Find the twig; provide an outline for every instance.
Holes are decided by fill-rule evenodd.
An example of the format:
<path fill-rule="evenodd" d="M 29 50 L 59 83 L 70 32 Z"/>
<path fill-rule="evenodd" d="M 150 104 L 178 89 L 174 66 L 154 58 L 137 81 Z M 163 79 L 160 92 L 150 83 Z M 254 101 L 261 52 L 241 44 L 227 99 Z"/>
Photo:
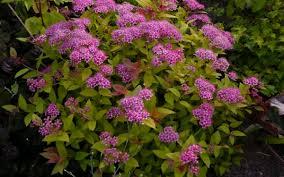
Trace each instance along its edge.
<path fill-rule="evenodd" d="M 73 173 L 65 169 L 64 168 L 64 172 L 65 172 L 71 176 L 74 177 L 76 177 Z"/>
<path fill-rule="evenodd" d="M 17 13 L 9 3 L 7 4 L 10 9 L 17 18 L 22 25 L 24 27 L 31 37 L 31 38 L 35 39 L 34 38 L 31 32 L 25 25 L 21 18 L 19 17 Z"/>

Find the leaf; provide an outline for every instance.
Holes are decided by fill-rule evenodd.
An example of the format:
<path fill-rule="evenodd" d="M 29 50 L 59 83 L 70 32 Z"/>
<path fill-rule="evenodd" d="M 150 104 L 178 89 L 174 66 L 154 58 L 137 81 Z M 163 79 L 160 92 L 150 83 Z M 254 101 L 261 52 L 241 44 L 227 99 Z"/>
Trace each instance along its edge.
<path fill-rule="evenodd" d="M 14 105 L 5 105 L 1 107 L 7 111 L 12 112 L 14 112 L 18 110 L 18 108 Z"/>
<path fill-rule="evenodd" d="M 153 119 L 149 118 L 148 118 L 144 120 L 143 123 L 145 125 L 154 129 L 156 129 L 156 125 Z"/>
<path fill-rule="evenodd" d="M 243 132 L 239 131 L 233 131 L 232 130 L 231 135 L 238 136 L 246 136 Z"/>
<path fill-rule="evenodd" d="M 89 154 L 90 153 L 80 151 L 78 152 L 76 152 L 75 159 L 76 160 L 80 161 L 81 160 L 85 159 Z"/>
<path fill-rule="evenodd" d="M 52 25 L 58 22 L 65 20 L 64 16 L 59 13 L 60 12 L 53 11 L 51 12 L 46 12 L 42 14 L 43 19 L 44 23 L 47 27 Z"/>
<path fill-rule="evenodd" d="M 96 121 L 92 120 L 93 121 L 88 121 L 87 125 L 88 125 L 89 130 L 94 131 L 96 127 Z"/>
<path fill-rule="evenodd" d="M 53 169 L 51 174 L 53 175 L 58 173 L 63 174 L 64 167 L 65 169 L 67 167 L 69 162 L 66 160 L 62 161 L 61 161 L 57 163 Z"/>
<path fill-rule="evenodd" d="M 156 109 L 158 110 L 158 112 L 166 116 L 170 114 L 175 114 L 175 112 L 169 109 L 161 107 L 160 107 Z"/>
<path fill-rule="evenodd" d="M 165 173 L 169 167 L 168 161 L 166 160 L 162 163 L 161 167 L 162 173 L 165 174 Z"/>
<path fill-rule="evenodd" d="M 220 146 L 214 146 L 214 156 L 217 158 L 219 156 L 221 148 Z"/>
<path fill-rule="evenodd" d="M 229 136 L 229 141 L 231 145 L 234 145 L 235 141 L 235 137 L 233 136 Z"/>
<path fill-rule="evenodd" d="M 27 109 L 27 104 L 25 98 L 21 95 L 20 94 L 18 101 L 18 106 L 24 111 L 28 110 Z"/>
<path fill-rule="evenodd" d="M 266 4 L 266 0 L 252 0 L 255 2 L 252 2 L 252 11 L 255 12 L 256 12 L 264 8 Z"/>
<path fill-rule="evenodd" d="M 161 150 L 153 150 L 153 153 L 158 157 L 162 159 L 167 159 L 168 158 L 166 154 L 168 153 L 168 152 Z"/>
<path fill-rule="evenodd" d="M 228 124 L 222 124 L 219 128 L 218 126 L 218 130 L 219 130 L 227 134 L 230 134 L 230 130 L 229 130 L 228 126 L 225 126 Z"/>
<path fill-rule="evenodd" d="M 180 92 L 175 88 L 171 88 L 169 89 L 175 96 L 180 97 L 181 96 Z"/>
<path fill-rule="evenodd" d="M 92 70 L 88 68 L 87 68 L 83 70 L 82 75 L 82 81 L 84 81 L 88 79 L 91 75 L 92 74 Z"/>
<path fill-rule="evenodd" d="M 211 136 L 210 143 L 218 145 L 221 141 L 221 136 L 219 132 L 220 131 L 217 131 Z"/>
<path fill-rule="evenodd" d="M 32 120 L 33 116 L 33 113 L 30 113 L 24 117 L 24 122 L 26 126 L 28 126 Z"/>
<path fill-rule="evenodd" d="M 60 132 L 48 135 L 44 137 L 43 141 L 45 141 L 49 143 L 52 142 L 61 141 L 65 142 L 69 142 L 69 137 L 67 133 L 62 131 L 60 131 Z"/>
<path fill-rule="evenodd" d="M 150 87 L 155 81 L 155 79 L 152 73 L 150 72 L 152 71 L 147 71 L 144 76 L 144 83 L 145 87 Z"/>
<path fill-rule="evenodd" d="M 42 24 L 41 19 L 37 17 L 32 17 L 28 18 L 25 22 L 25 26 L 33 35 L 35 34 L 39 34 L 41 31 L 43 27 Z"/>
<path fill-rule="evenodd" d="M 97 95 L 97 91 L 93 89 L 87 88 L 83 90 L 80 92 L 80 95 L 88 97 L 93 97 Z"/>
<path fill-rule="evenodd" d="M 105 147 L 104 143 L 103 145 L 101 141 L 97 142 L 90 148 L 100 151 L 98 152 L 103 152 L 105 148 Z"/>
<path fill-rule="evenodd" d="M 200 156 L 202 160 L 209 169 L 210 167 L 210 159 L 207 153 L 204 153 L 200 154 Z"/>
<path fill-rule="evenodd" d="M 126 166 L 133 167 L 139 167 L 139 165 L 138 161 L 134 158 L 131 158 L 127 161 Z"/>

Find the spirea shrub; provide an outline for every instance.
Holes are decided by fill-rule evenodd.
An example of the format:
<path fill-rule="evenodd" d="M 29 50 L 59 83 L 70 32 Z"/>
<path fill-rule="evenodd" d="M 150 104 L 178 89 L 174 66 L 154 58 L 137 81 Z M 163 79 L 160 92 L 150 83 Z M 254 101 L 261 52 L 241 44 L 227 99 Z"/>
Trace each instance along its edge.
<path fill-rule="evenodd" d="M 254 104 L 250 96 L 250 89 L 256 93 L 260 83 L 256 77 L 239 78 L 225 57 L 225 52 L 233 47 L 234 40 L 231 34 L 212 24 L 204 9 L 204 5 L 194 0 L 162 0 L 158 1 L 138 0 L 139 7 L 128 3 L 119 4 L 111 0 L 74 0 L 72 8 L 80 17 L 67 19 L 47 27 L 33 42 L 42 47 L 43 54 L 37 61 L 38 68 L 29 72 L 23 76 L 29 91 L 30 98 L 19 97 L 19 107 L 26 112 L 25 123 L 35 128 L 49 147 L 41 154 L 55 165 L 52 173 L 62 173 L 71 161 L 77 161 L 83 170 L 89 171 L 95 176 L 102 176 L 109 174 L 115 176 L 185 176 L 205 176 L 209 168 L 213 170 L 221 176 L 233 163 L 239 163 L 242 150 L 238 140 L 245 135 L 239 128 L 250 108 Z"/>

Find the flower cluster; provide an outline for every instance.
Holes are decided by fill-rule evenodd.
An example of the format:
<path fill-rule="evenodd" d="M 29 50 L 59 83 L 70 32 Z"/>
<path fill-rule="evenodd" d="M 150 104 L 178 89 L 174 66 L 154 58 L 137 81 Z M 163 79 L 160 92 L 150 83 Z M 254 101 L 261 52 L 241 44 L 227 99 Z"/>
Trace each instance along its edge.
<path fill-rule="evenodd" d="M 119 16 L 116 22 L 117 26 L 121 27 L 120 28 L 124 27 L 128 27 L 140 24 L 141 22 L 145 22 L 146 20 L 144 16 L 143 15 L 136 12 L 131 12 L 134 10 L 134 6 L 129 5 L 131 4 L 126 3 L 121 5 L 120 5 L 118 9 L 117 9 Z"/>
<path fill-rule="evenodd" d="M 146 88 L 141 90 L 138 92 L 138 97 L 144 100 L 150 100 L 153 96 L 153 94 L 151 90 Z"/>
<path fill-rule="evenodd" d="M 57 107 L 56 104 L 52 103 L 50 104 L 49 104 L 45 112 L 45 116 L 50 116 L 48 117 L 54 118 L 58 116 L 59 116 L 60 112 Z"/>
<path fill-rule="evenodd" d="M 62 124 L 62 121 L 59 119 L 55 119 L 55 120 L 50 117 L 46 117 L 43 122 L 39 129 L 39 131 L 40 135 L 45 136 L 58 132 L 61 128 Z"/>
<path fill-rule="evenodd" d="M 227 71 L 230 65 L 226 58 L 222 58 L 224 57 L 220 58 L 216 60 L 213 61 L 212 65 L 213 69 L 225 72 Z"/>
<path fill-rule="evenodd" d="M 217 55 L 211 50 L 206 49 L 202 48 L 198 48 L 200 49 L 197 49 L 194 55 L 199 58 L 203 60 L 211 60 L 213 61 L 217 59 Z"/>
<path fill-rule="evenodd" d="M 192 111 L 193 116 L 197 118 L 199 120 L 199 124 L 202 128 L 206 128 L 211 126 L 213 122 L 212 119 L 214 111 L 214 107 L 210 104 L 208 103 L 204 103 L 202 104 L 197 108 L 193 110 Z"/>
<path fill-rule="evenodd" d="M 122 107 L 129 122 L 132 122 L 141 123 L 143 120 L 148 118 L 150 114 L 145 110 L 143 101 L 140 97 L 136 96 L 132 96 L 130 97 L 126 97 L 121 100 L 120 103 Z"/>
<path fill-rule="evenodd" d="M 177 9 L 177 0 L 161 0 L 160 7 L 161 10 L 164 11 L 173 11 Z"/>
<path fill-rule="evenodd" d="M 31 92 L 36 92 L 36 91 L 41 89 L 45 87 L 46 83 L 46 82 L 43 78 L 39 78 L 33 79 L 29 78 L 31 79 L 27 79 L 27 85 L 28 87 Z"/>
<path fill-rule="evenodd" d="M 105 13 L 112 12 L 116 10 L 116 4 L 114 0 L 95 0 L 95 2 L 93 8 L 96 13 Z"/>
<path fill-rule="evenodd" d="M 260 81 L 258 80 L 259 79 L 253 76 L 250 77 L 246 78 L 243 80 L 243 83 L 252 87 L 257 86 L 261 85 L 260 84 Z"/>
<path fill-rule="evenodd" d="M 113 107 L 109 109 L 107 113 L 107 118 L 110 119 L 116 118 L 122 115 L 122 112 L 120 108 L 116 107 Z"/>
<path fill-rule="evenodd" d="M 129 157 L 128 153 L 120 151 L 116 148 L 108 148 L 103 151 L 104 157 L 104 159 L 103 159 L 106 164 L 109 165 L 117 163 L 124 163 L 128 161 Z"/>
<path fill-rule="evenodd" d="M 115 147 L 118 143 L 118 138 L 114 136 L 112 136 L 110 132 L 104 131 L 103 133 L 102 131 L 99 137 L 102 142 L 105 146 L 110 146 Z"/>
<path fill-rule="evenodd" d="M 197 175 L 199 172 L 199 166 L 198 168 L 199 160 L 199 156 L 202 150 L 200 146 L 196 144 L 192 144 L 194 145 L 190 145 L 187 149 L 182 152 L 180 156 L 180 159 L 183 165 L 188 164 L 190 168 L 189 168 L 193 174 Z"/>
<path fill-rule="evenodd" d="M 134 80 L 134 71 L 132 70 L 136 69 L 128 66 L 129 65 L 124 64 L 120 64 L 116 66 L 116 73 L 121 77 L 123 82 L 125 83 L 132 82 L 130 81 Z"/>
<path fill-rule="evenodd" d="M 152 61 L 152 65 L 154 66 L 158 66 L 162 64 L 164 62 L 169 63 L 167 64 L 173 65 L 182 60 L 184 57 L 183 51 L 180 49 L 173 49 L 173 48 L 171 44 L 164 45 L 160 44 L 156 44 L 158 45 L 154 46 L 152 50 L 155 55 Z"/>
<path fill-rule="evenodd" d="M 77 101 L 74 97 L 70 97 L 65 101 L 64 105 L 69 108 L 71 112 L 75 112 L 76 110 L 76 108 L 79 104 L 78 99 Z"/>
<path fill-rule="evenodd" d="M 113 68 L 109 65 L 101 65 L 99 68 L 100 73 L 105 76 L 110 76 L 113 72 Z"/>
<path fill-rule="evenodd" d="M 170 143 L 178 141 L 179 137 L 179 134 L 172 128 L 174 127 L 168 126 L 164 128 L 162 132 L 159 133 L 159 138 L 161 142 Z"/>
<path fill-rule="evenodd" d="M 214 46 L 214 47 L 226 50 L 231 49 L 233 48 L 234 40 L 234 39 L 230 33 L 228 32 L 223 31 L 220 29 L 219 29 L 213 25 L 209 24 L 205 24 L 201 29 L 201 30 L 206 37 L 210 40 L 212 46 Z"/>
<path fill-rule="evenodd" d="M 160 21 L 157 21 L 153 20 L 151 21 L 143 22 L 138 25 L 130 27 L 126 27 L 118 29 L 112 32 L 112 39 L 117 42 L 120 43 L 132 43 L 134 40 L 145 37 L 147 40 L 151 40 L 165 38 L 169 38 L 177 40 L 175 41 L 179 41 L 183 38 L 181 34 L 175 26 L 164 20 Z"/>
<path fill-rule="evenodd" d="M 244 98 L 241 94 L 240 90 L 237 88 L 230 87 L 228 88 L 224 88 L 218 91 L 217 94 L 217 98 L 222 101 L 228 103 L 232 104 L 237 103 L 238 103 L 244 100 Z"/>
<path fill-rule="evenodd" d="M 93 61 L 97 65 L 101 65 L 107 58 L 104 52 L 98 49 L 99 44 L 99 40 L 95 38 L 90 34 L 86 30 L 86 26 L 90 23 L 89 19 L 77 19 L 71 21 L 58 23 L 51 26 L 47 29 L 45 34 L 50 45 L 57 45 L 61 54 L 69 54 L 69 58 L 70 58 L 73 64 L 78 64 L 83 61 L 87 62 Z"/>
<path fill-rule="evenodd" d="M 197 78 L 195 81 L 194 85 L 198 88 L 199 94 L 199 96 L 203 99 L 207 100 L 211 100 L 213 99 L 213 95 L 216 89 L 214 85 L 209 82 L 208 80 L 201 78 Z"/>
<path fill-rule="evenodd" d="M 94 3 L 94 1 L 92 0 L 73 0 L 73 10 L 76 12 L 80 12 L 84 11 L 86 7 L 92 6 Z"/>
<path fill-rule="evenodd" d="M 93 76 L 89 77 L 86 82 L 87 83 L 87 87 L 92 88 L 94 88 L 98 86 L 100 88 L 111 88 L 111 83 L 108 79 L 104 77 L 104 75 L 98 72 L 99 73 L 97 73 Z"/>
<path fill-rule="evenodd" d="M 203 10 L 205 8 L 204 5 L 195 0 L 184 0 L 184 2 L 189 9 L 193 11 L 196 10 Z"/>
<path fill-rule="evenodd" d="M 232 71 L 228 73 L 228 76 L 231 80 L 236 81 L 238 78 L 238 76 L 236 72 Z"/>
<path fill-rule="evenodd" d="M 193 21 L 192 24 L 194 26 L 200 25 L 201 24 L 205 24 L 203 23 L 207 24 L 212 22 L 211 21 L 210 17 L 206 14 L 200 14 L 196 13 L 198 14 L 193 14 L 188 17 L 187 20 L 189 21 Z"/>

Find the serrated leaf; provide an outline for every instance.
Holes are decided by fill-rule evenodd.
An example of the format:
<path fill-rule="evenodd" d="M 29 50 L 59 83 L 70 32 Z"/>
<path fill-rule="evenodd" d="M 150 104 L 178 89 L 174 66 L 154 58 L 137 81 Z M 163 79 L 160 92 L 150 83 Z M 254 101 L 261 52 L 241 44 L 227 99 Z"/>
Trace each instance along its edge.
<path fill-rule="evenodd" d="M 89 120 L 87 124 L 89 129 L 89 130 L 94 131 L 96 127 L 96 121 L 92 120 L 90 122 Z"/>
<path fill-rule="evenodd" d="M 47 142 L 49 143 L 52 142 L 60 141 L 65 142 L 69 142 L 69 137 L 67 133 L 62 131 L 59 132 L 45 136 L 46 137 L 42 140 Z"/>
<path fill-rule="evenodd" d="M 20 94 L 18 101 L 18 105 L 20 108 L 21 109 L 25 111 L 27 110 L 27 104 L 25 98 L 21 95 Z"/>
<path fill-rule="evenodd" d="M 32 120 L 33 116 L 32 118 L 33 114 L 34 113 L 30 113 L 24 117 L 24 122 L 26 126 L 28 126 Z"/>

